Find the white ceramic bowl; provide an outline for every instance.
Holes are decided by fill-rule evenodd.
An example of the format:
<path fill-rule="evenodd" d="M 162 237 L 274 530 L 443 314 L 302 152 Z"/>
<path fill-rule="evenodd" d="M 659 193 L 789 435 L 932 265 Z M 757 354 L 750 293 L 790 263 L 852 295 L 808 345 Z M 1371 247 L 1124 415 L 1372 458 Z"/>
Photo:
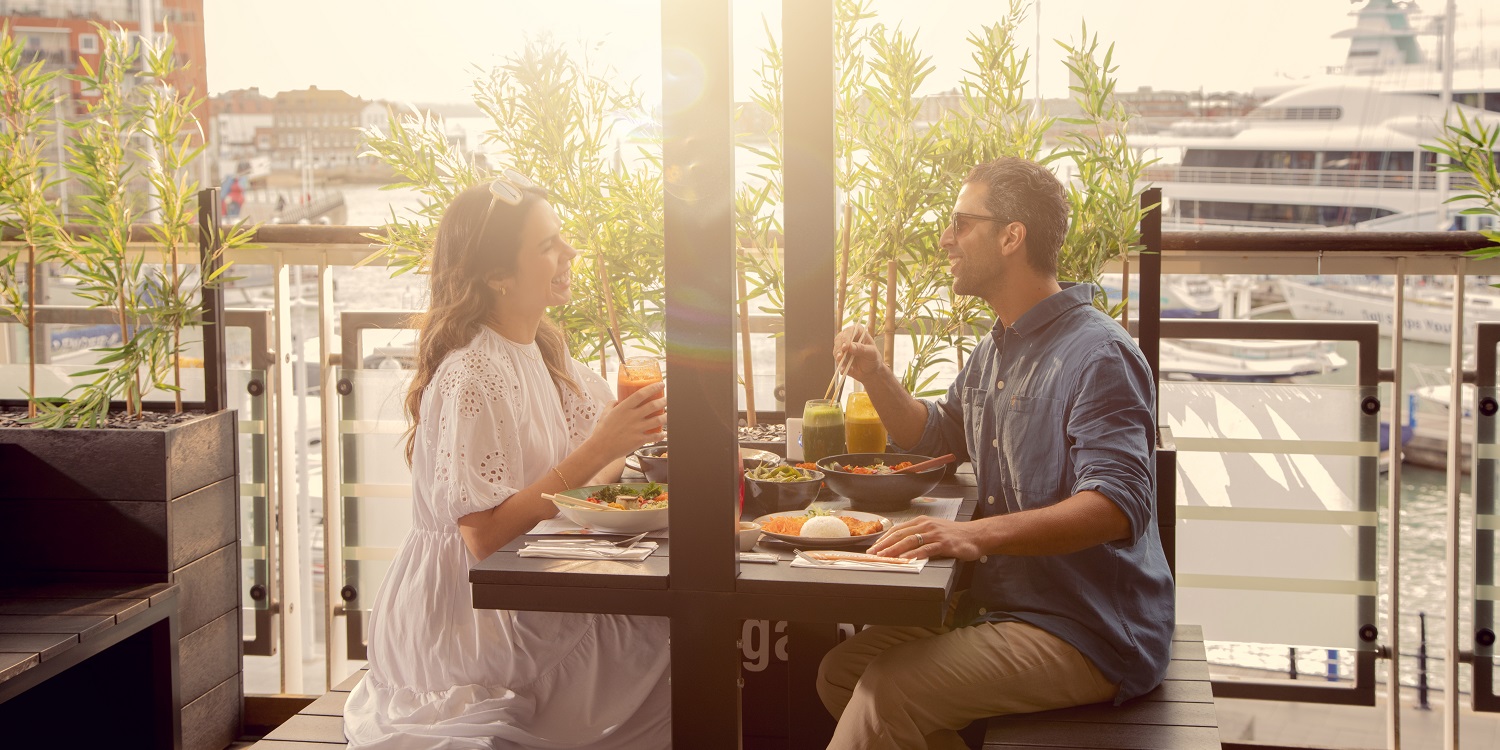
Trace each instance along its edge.
<path fill-rule="evenodd" d="M 669 508 L 638 510 L 593 510 L 554 504 L 564 517 L 576 524 L 597 531 L 632 535 L 667 528 L 669 521 Z M 578 488 L 560 493 L 577 499 L 585 499 L 604 486 Z M 627 485 L 626 486 L 642 490 L 646 484 Z"/>

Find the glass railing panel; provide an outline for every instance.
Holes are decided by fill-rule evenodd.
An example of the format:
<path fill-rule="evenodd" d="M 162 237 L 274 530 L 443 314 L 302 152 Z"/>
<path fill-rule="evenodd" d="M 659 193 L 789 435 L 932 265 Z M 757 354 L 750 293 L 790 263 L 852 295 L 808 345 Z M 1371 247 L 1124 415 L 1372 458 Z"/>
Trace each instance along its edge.
<path fill-rule="evenodd" d="M 405 536 L 411 524 L 410 475 L 404 456 L 406 421 L 403 404 L 412 371 L 397 369 L 341 369 L 338 376 L 340 394 L 339 429 L 341 460 L 342 558 L 345 590 L 353 595 L 345 599 L 351 624 L 368 613 L 399 544 Z M 362 653 L 362 646 L 350 638 L 351 659 Z"/>
<path fill-rule="evenodd" d="M 1357 637 L 1360 626 L 1372 621 L 1375 593 L 1375 493 L 1379 458 L 1378 419 L 1361 411 L 1372 390 L 1353 386 L 1235 383 L 1164 383 L 1161 392 L 1162 415 L 1178 448 L 1177 569 L 1179 621 L 1201 624 L 1214 640 L 1246 643 L 1307 644 L 1336 648 L 1371 648 Z"/>

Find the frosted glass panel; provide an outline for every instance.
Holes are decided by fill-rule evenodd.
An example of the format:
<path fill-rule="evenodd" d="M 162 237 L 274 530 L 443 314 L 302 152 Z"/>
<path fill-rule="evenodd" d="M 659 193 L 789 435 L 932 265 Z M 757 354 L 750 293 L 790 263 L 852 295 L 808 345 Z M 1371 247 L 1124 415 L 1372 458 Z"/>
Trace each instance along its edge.
<path fill-rule="evenodd" d="M 411 522 L 410 475 L 404 456 L 404 435 L 406 424 L 402 403 L 413 372 L 399 369 L 341 369 L 338 377 L 347 382 L 349 392 L 340 396 L 339 431 L 340 435 L 343 550 L 345 583 L 357 589 L 358 597 L 350 604 L 355 609 L 369 610 L 396 550 L 408 532 Z"/>
<path fill-rule="evenodd" d="M 1214 640 L 1361 648 L 1357 630 L 1374 612 L 1375 490 L 1379 460 L 1378 418 L 1362 411 L 1363 400 L 1374 390 L 1356 386 L 1226 383 L 1163 383 L 1161 390 L 1161 411 L 1178 449 L 1177 575 L 1179 621 L 1200 623 Z"/>

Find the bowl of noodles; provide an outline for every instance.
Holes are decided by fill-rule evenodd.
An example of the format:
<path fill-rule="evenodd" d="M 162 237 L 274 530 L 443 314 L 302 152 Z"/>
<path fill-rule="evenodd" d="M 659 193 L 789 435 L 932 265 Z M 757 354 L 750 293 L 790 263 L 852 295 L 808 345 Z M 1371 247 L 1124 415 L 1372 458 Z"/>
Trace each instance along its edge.
<path fill-rule="evenodd" d="M 597 531 L 624 534 L 635 534 L 662 529 L 669 525 L 667 485 L 652 483 L 623 483 L 584 487 L 556 493 L 599 506 L 597 510 L 559 504 L 555 505 L 563 516 L 577 525 Z"/>
<path fill-rule="evenodd" d="M 805 511 L 789 511 L 768 514 L 755 519 L 755 523 L 760 524 L 762 533 L 770 538 L 801 548 L 827 548 L 870 545 L 892 526 L 892 522 L 885 517 L 870 513 L 849 510 L 835 511 L 810 509 Z M 841 525 L 846 532 L 838 531 Z"/>
<path fill-rule="evenodd" d="M 830 456 L 817 462 L 818 469 L 824 473 L 827 486 L 836 493 L 849 499 L 853 509 L 876 512 L 893 512 L 908 509 L 912 500 L 932 490 L 945 474 L 947 466 L 937 466 L 915 474 L 897 474 L 893 472 L 908 466 L 928 460 L 932 457 L 910 454 L 883 453 L 859 453 Z"/>

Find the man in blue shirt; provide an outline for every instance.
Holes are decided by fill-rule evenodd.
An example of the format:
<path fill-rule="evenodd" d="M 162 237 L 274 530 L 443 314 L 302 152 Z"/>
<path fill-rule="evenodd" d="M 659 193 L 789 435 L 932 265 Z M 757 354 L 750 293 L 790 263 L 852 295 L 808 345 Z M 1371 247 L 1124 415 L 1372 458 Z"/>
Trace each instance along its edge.
<path fill-rule="evenodd" d="M 831 748 L 963 747 L 956 731 L 978 717 L 1038 711 L 1139 696 L 1159 685 L 1166 671 L 1174 623 L 1174 588 L 1155 523 L 1154 386 L 1148 364 L 1123 327 L 1091 305 L 1092 286 L 1058 284 L 1056 259 L 1067 229 L 1068 202 L 1062 186 L 1043 165 L 1007 156 L 975 167 L 965 179 L 941 242 L 950 259 L 954 293 L 981 297 L 998 319 L 944 397 L 934 402 L 914 399 L 883 363 L 868 332 L 856 325 L 839 334 L 834 353 L 865 386 L 894 443 L 914 453 L 937 456 L 951 452 L 974 464 L 980 500 L 973 520 L 964 523 L 923 517 L 897 526 L 871 549 L 878 554 L 916 558 L 949 557 L 976 562 L 972 586 L 961 599 L 950 628 L 868 628 L 831 651 L 820 668 L 818 692 L 839 723 Z"/>

